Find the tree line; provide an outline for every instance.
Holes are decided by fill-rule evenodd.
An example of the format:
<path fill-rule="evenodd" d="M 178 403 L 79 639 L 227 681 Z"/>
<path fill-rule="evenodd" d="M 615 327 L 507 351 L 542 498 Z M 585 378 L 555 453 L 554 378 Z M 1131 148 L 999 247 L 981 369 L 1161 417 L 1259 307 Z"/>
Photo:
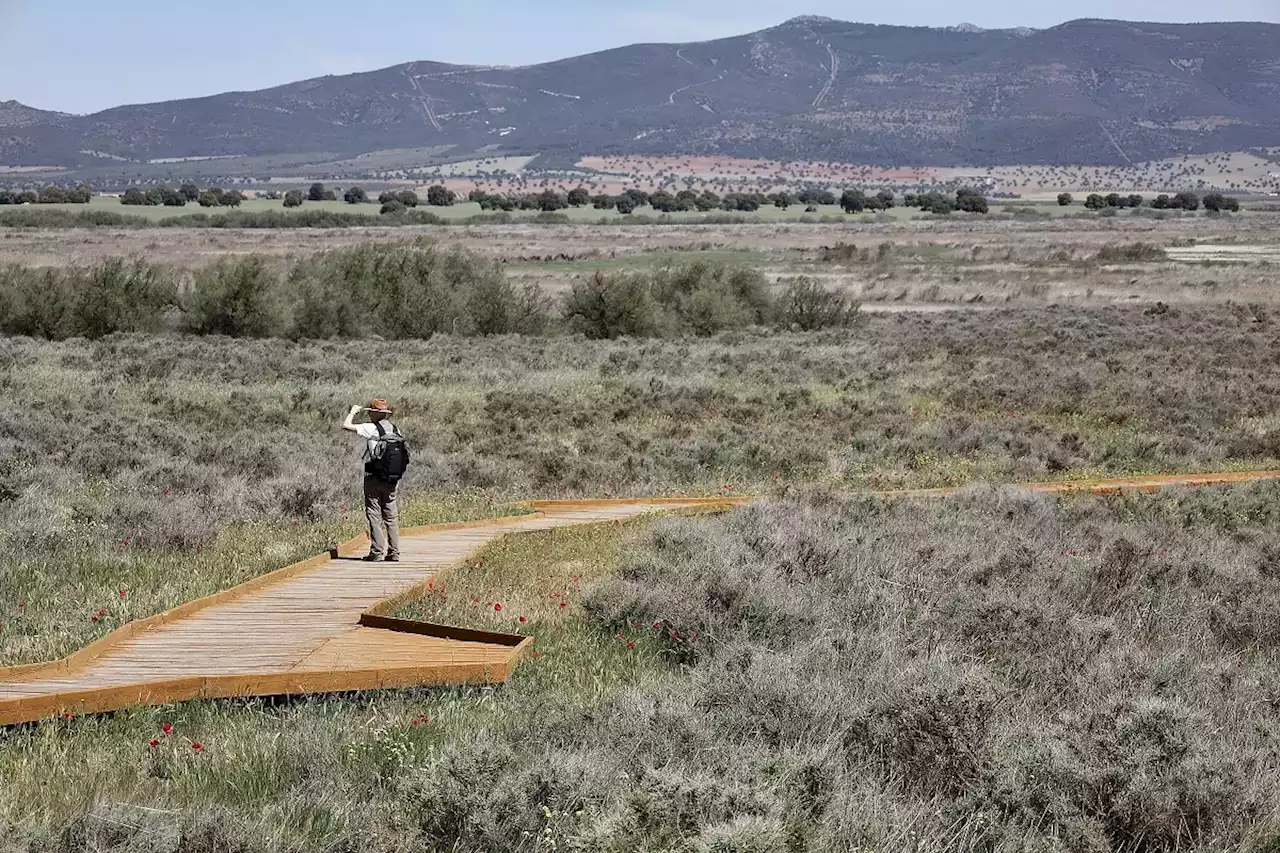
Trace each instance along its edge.
<path fill-rule="evenodd" d="M 1149 202 L 1149 208 L 1157 210 L 1177 210 L 1196 211 L 1202 206 L 1207 210 L 1213 212 L 1238 212 L 1240 208 L 1239 199 L 1217 192 L 1207 194 L 1202 198 L 1189 190 L 1172 195 L 1160 194 Z M 1084 205 L 1087 209 L 1094 210 L 1137 208 L 1143 207 L 1146 201 L 1141 194 L 1122 195 L 1118 193 L 1112 193 L 1105 195 L 1094 193 L 1087 196 Z M 1061 193 L 1057 200 L 1060 206 L 1068 206 L 1074 203 L 1074 197 L 1069 193 Z"/>
<path fill-rule="evenodd" d="M 18 190 L 0 189 L 0 205 L 45 204 L 87 204 L 93 195 L 89 187 L 83 185 L 70 188 L 65 188 L 50 184 L 38 190 Z"/>
<path fill-rule="evenodd" d="M 202 189 L 193 184 L 185 184 L 176 189 L 165 187 L 152 187 L 145 190 L 135 187 L 128 188 L 120 198 L 121 204 L 131 206 L 155 206 L 182 207 L 191 202 L 195 202 L 202 207 L 239 207 L 246 197 L 238 190 L 224 190 L 218 187 Z"/>

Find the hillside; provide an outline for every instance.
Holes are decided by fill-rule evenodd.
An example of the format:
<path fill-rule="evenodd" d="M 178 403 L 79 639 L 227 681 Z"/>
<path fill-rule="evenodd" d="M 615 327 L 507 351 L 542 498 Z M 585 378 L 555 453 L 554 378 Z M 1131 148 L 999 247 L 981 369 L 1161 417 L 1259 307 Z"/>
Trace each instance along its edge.
<path fill-rule="evenodd" d="M 43 112 L 11 102 L 0 104 L 0 165 L 78 165 L 122 158 L 137 161 L 185 157 L 305 155 L 334 159 L 382 149 L 448 146 L 458 155 L 480 150 L 551 154 L 553 161 L 584 154 L 694 154 L 920 165 L 1114 163 L 1271 145 L 1280 137 L 1280 25 L 1235 23 L 1179 25 L 1082 20 L 1039 31 L 888 27 L 803 17 L 763 31 L 726 39 L 680 45 L 642 44 L 526 67 L 459 66 L 423 61 L 345 76 L 328 76 L 264 90 L 153 104 L 124 106 L 82 117 Z"/>

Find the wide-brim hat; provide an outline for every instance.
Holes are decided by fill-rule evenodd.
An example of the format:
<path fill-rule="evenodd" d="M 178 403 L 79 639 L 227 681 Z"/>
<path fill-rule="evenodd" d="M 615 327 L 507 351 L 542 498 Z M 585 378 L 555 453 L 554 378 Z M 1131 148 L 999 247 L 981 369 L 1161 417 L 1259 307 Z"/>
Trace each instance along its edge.
<path fill-rule="evenodd" d="M 366 411 L 387 414 L 393 414 L 385 399 L 375 398 L 369 402 Z"/>

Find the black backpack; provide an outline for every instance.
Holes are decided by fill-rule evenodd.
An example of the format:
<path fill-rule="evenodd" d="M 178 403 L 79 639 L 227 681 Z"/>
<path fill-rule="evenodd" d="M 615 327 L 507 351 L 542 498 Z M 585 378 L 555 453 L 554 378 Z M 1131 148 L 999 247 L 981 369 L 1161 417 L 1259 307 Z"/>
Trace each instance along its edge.
<path fill-rule="evenodd" d="M 375 422 L 379 437 L 371 450 L 371 457 L 365 464 L 366 473 L 388 482 L 394 483 L 399 481 L 406 471 L 410 461 L 409 449 L 403 437 L 396 426 L 392 423 L 392 432 L 388 433 L 384 430 L 382 422 Z"/>

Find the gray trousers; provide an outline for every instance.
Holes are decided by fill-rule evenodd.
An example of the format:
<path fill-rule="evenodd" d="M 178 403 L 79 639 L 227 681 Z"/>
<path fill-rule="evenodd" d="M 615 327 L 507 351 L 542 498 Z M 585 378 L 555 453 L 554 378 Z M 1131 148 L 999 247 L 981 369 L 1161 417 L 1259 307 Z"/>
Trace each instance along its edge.
<path fill-rule="evenodd" d="M 400 537 L 397 499 L 398 483 L 389 483 L 376 477 L 365 476 L 364 483 L 365 507 L 371 545 L 370 554 L 376 556 L 398 557 L 400 553 Z"/>

